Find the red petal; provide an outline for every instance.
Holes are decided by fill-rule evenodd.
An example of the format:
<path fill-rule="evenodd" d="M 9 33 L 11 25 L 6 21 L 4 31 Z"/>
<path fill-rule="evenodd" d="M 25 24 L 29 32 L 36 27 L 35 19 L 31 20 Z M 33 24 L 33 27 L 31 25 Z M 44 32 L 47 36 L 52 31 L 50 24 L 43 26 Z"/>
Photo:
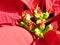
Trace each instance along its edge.
<path fill-rule="evenodd" d="M 46 0 L 46 8 L 47 10 L 52 9 L 50 10 L 56 14 L 54 14 L 56 17 L 54 17 L 54 19 L 56 21 L 52 22 L 52 24 L 55 29 L 60 28 L 60 19 L 59 21 L 60 15 L 59 17 L 60 13 L 60 0 L 50 0 L 48 1 Z M 56 15 L 57 15 L 58 16 L 56 16 Z"/>
<path fill-rule="evenodd" d="M 39 4 L 40 0 L 21 0 L 31 9 L 36 9 L 34 8 L 38 5 L 36 4 Z"/>
<path fill-rule="evenodd" d="M 53 18 L 53 22 L 51 23 L 54 27 L 56 29 L 60 29 L 60 14 L 59 14 Z"/>
<path fill-rule="evenodd" d="M 24 3 L 20 0 L 15 0 L 13 1 L 17 9 L 17 10 L 21 16 L 23 9 L 24 11 Z"/>
<path fill-rule="evenodd" d="M 15 6 L 19 6 L 18 5 L 16 2 L 17 5 L 15 5 L 15 2 L 11 0 L 0 0 L 0 24 L 10 24 L 15 25 L 15 22 L 18 17 L 19 17 L 18 10 L 16 9 L 19 9 Z M 19 14 L 20 12 L 20 15 L 22 10 L 23 9 L 22 6 L 20 6 L 20 4 L 19 5 L 21 9 L 20 10 Z M 17 2 L 19 0 L 15 1 Z M 24 3 L 21 3 L 21 5 L 22 4 Z"/>
<path fill-rule="evenodd" d="M 42 38 L 35 40 L 33 44 L 34 45 L 46 45 L 45 41 L 43 40 L 45 39 L 40 39 Z"/>
<path fill-rule="evenodd" d="M 51 9 L 50 10 L 56 14 L 54 15 L 58 15 L 59 12 L 60 14 L 60 0 L 50 0 L 48 1 L 46 0 L 46 10 L 47 10 Z"/>
<path fill-rule="evenodd" d="M 58 15 L 60 12 L 60 0 L 55 0 L 55 2 L 52 7 L 52 11 L 56 14 L 54 15 Z"/>
<path fill-rule="evenodd" d="M 20 27 L 14 26 L 2 26 L 4 27 L 0 27 L 0 45 L 31 45 L 31 44 L 33 41 L 33 39 L 30 33 L 24 29 Z"/>
<path fill-rule="evenodd" d="M 46 0 L 46 10 L 48 11 L 51 7 L 54 1 L 52 0 L 47 0 L 49 1 Z M 53 1 L 53 2 L 52 3 L 52 1 Z"/>
<path fill-rule="evenodd" d="M 60 45 L 60 38 L 59 40 L 60 36 L 59 38 L 57 33 L 55 32 L 57 31 L 50 31 L 48 32 L 47 32 L 44 38 L 45 38 L 45 40 L 48 45 L 54 45 L 52 44 L 56 45 Z M 59 35 L 60 35 L 60 34 L 59 33 Z"/>
<path fill-rule="evenodd" d="M 50 24 L 52 25 L 54 29 L 58 29 L 59 25 L 58 27 L 58 22 L 56 21 L 54 21 Z"/>

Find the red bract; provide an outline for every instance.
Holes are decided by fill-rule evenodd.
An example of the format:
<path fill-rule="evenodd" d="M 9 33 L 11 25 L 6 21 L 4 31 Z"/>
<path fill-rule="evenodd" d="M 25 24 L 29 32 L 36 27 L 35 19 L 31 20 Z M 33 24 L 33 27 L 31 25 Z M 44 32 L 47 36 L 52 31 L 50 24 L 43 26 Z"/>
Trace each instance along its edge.
<path fill-rule="evenodd" d="M 26 11 L 24 9 L 24 2 L 26 6 L 27 4 L 27 7 L 31 10 L 25 12 L 27 12 L 30 14 L 32 12 L 28 12 L 30 11 L 34 10 L 38 4 L 40 7 L 42 11 L 43 7 L 46 7 L 46 11 L 49 11 L 50 14 L 51 12 L 54 13 L 53 22 L 51 23 L 54 27 L 54 29 L 60 29 L 60 0 L 0 0 L 0 24 L 3 25 L 1 24 L 6 25 L 15 25 L 15 23 L 18 17 L 21 16 L 22 12 L 22 11 Z M 0 44 L 3 45 L 31 45 L 33 40 L 33 39 L 29 32 L 19 27 L 9 26 L 2 26 L 4 27 L 0 27 Z M 33 43 L 33 45 L 60 45 L 60 30 L 59 32 L 55 30 L 56 31 L 51 31 L 47 32 L 43 39 L 35 40 Z M 19 16 L 19 14 L 20 14 L 20 15 Z M 21 44 L 21 42 L 22 42 L 22 43 Z"/>
<path fill-rule="evenodd" d="M 2 24 L 15 25 L 16 19 L 21 15 L 23 8 L 23 2 L 22 4 L 20 0 L 18 4 L 17 2 L 19 1 L 17 0 L 0 0 L 0 22 L 1 26 Z M 15 6 L 15 4 L 16 4 L 16 5 Z M 21 4 L 21 5 L 20 6 L 20 4 Z M 19 12 L 19 13 L 18 14 L 18 12 Z M 20 14 L 20 15 L 19 16 L 19 14 Z"/>
<path fill-rule="evenodd" d="M 3 25 L 3 27 L 0 27 L 0 45 L 31 45 L 32 41 L 33 43 L 33 38 L 29 32 L 22 28 L 17 26 L 13 26 Z"/>
<path fill-rule="evenodd" d="M 57 26 L 59 30 L 60 28 L 60 22 L 59 17 L 60 19 L 60 14 L 59 14 L 53 18 L 54 22 L 52 22 L 53 25 L 55 21 L 55 25 L 57 29 Z"/>
<path fill-rule="evenodd" d="M 46 10 L 50 12 L 50 13 L 54 13 L 54 16 L 57 16 L 53 18 L 55 19 L 52 20 L 56 20 L 51 23 L 55 29 L 58 29 L 60 27 L 59 24 L 60 26 L 59 22 L 60 22 L 59 20 L 60 16 L 58 16 L 56 15 L 60 15 L 60 0 L 50 0 L 48 1 L 46 0 Z"/>
<path fill-rule="evenodd" d="M 42 38 L 35 40 L 33 44 L 34 45 L 47 45 L 44 39 L 43 38 L 41 39 Z"/>
<path fill-rule="evenodd" d="M 48 0 L 49 1 L 45 0 L 45 2 L 43 1 L 44 3 L 46 2 L 46 5 L 43 4 L 43 3 L 41 5 L 39 4 L 41 7 L 42 5 L 46 7 L 46 11 L 48 11 L 49 13 L 54 13 L 54 17 L 53 17 L 54 19 L 53 19 L 53 22 L 51 23 L 53 25 L 54 29 L 58 29 L 58 28 L 60 25 L 59 23 L 60 21 L 59 21 L 60 16 L 56 16 L 56 15 L 58 15 L 58 13 L 60 13 L 59 9 L 60 10 L 60 3 L 58 3 L 59 2 L 59 0 Z M 60 41 L 57 36 L 58 34 L 56 34 L 56 32 L 52 31 L 47 32 L 44 38 L 46 42 L 48 45 L 60 45 Z M 34 9 L 30 7 L 35 6 L 35 5 L 29 5 L 31 1 L 29 1 L 29 3 L 28 2 L 26 2 L 26 0 L 24 1 L 25 3 L 31 9 Z M 54 39 L 53 37 L 55 37 Z M 38 40 L 37 43 L 38 43 Z M 32 0 L 33 1 L 33 0 Z M 41 2 L 40 2 L 41 3 Z M 55 16 L 56 16 L 56 17 Z M 59 26 L 58 26 L 59 25 Z M 60 34 L 59 34 L 60 35 Z M 59 37 L 60 38 L 60 37 Z M 37 44 L 36 44 L 37 45 Z M 39 44 L 38 44 L 39 45 Z M 43 45 L 43 44 L 42 45 Z"/>
<path fill-rule="evenodd" d="M 44 38 L 46 42 L 48 45 L 60 45 L 60 36 L 57 35 L 60 35 L 60 34 L 59 34 L 60 32 L 56 30 L 56 31 L 50 31 L 46 33 L 46 35 L 44 36 Z M 58 32 L 59 32 L 59 33 Z"/>
<path fill-rule="evenodd" d="M 48 1 L 46 0 L 46 10 L 48 11 L 50 8 L 51 12 L 54 12 L 56 16 L 57 15 L 58 15 L 59 12 L 60 14 L 60 0 L 50 0 Z"/>
<path fill-rule="evenodd" d="M 29 8 L 30 9 L 35 9 L 38 4 L 39 4 L 40 0 L 22 0 L 22 2 L 24 2 Z"/>

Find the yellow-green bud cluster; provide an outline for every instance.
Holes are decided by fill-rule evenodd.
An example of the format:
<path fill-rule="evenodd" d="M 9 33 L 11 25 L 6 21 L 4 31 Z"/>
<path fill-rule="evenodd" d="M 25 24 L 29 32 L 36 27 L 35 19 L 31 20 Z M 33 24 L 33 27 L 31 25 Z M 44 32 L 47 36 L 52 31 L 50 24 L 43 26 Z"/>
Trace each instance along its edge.
<path fill-rule="evenodd" d="M 24 18 L 20 23 L 20 25 L 25 28 L 29 30 L 29 31 L 34 33 L 37 37 L 43 37 L 46 33 L 47 32 L 50 30 L 54 29 L 53 28 L 51 24 L 50 24 L 46 26 L 45 23 L 47 18 L 48 20 L 49 14 L 48 12 L 44 12 L 38 13 L 38 11 L 36 10 L 34 10 L 34 13 L 32 18 L 34 18 L 35 22 L 32 20 L 30 14 L 26 13 L 27 14 L 22 17 Z"/>

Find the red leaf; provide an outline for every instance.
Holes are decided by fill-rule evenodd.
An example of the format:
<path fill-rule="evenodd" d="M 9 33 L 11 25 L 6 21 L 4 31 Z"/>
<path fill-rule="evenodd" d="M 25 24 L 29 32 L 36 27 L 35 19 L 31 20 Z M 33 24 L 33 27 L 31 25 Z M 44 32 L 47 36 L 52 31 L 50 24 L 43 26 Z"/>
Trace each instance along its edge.
<path fill-rule="evenodd" d="M 60 0 L 50 0 L 48 1 L 46 0 L 46 10 L 48 11 L 50 9 L 52 13 L 53 11 L 55 18 L 54 16 L 54 20 L 56 21 L 52 22 L 52 24 L 55 29 L 59 28 L 60 30 L 60 19 L 59 21 L 60 15 L 59 17 L 60 13 Z M 56 15 L 57 15 L 57 16 L 56 17 Z M 54 25 L 54 23 L 55 23 L 55 24 Z"/>
<path fill-rule="evenodd" d="M 24 9 L 24 3 L 20 0 L 13 0 L 14 3 L 16 7 L 19 14 L 22 15 L 22 13 Z"/>
<path fill-rule="evenodd" d="M 54 45 L 52 44 L 56 45 L 60 45 L 60 38 L 59 40 L 60 36 L 58 38 L 58 35 L 60 35 L 60 34 L 57 33 L 56 29 L 55 31 L 51 31 L 47 32 L 44 38 L 47 44 L 50 45 Z"/>
<path fill-rule="evenodd" d="M 59 15 L 57 14 L 60 13 L 60 0 L 50 0 L 48 1 L 46 0 L 46 8 L 47 12 L 48 10 L 52 10 L 50 11 L 55 13 L 55 15 Z"/>
<path fill-rule="evenodd" d="M 41 39 L 42 38 L 35 40 L 33 44 L 34 45 L 46 45 L 46 43 L 43 38 Z"/>
<path fill-rule="evenodd" d="M 22 2 L 24 2 L 29 8 L 30 9 L 35 9 L 35 7 L 39 4 L 40 0 L 22 0 Z"/>
<path fill-rule="evenodd" d="M 0 24 L 10 24 L 15 25 L 15 23 L 16 19 L 20 16 L 18 13 L 18 9 L 17 11 L 18 7 L 15 7 L 19 5 L 16 3 L 18 5 L 15 5 L 15 2 L 11 0 L 0 0 Z M 19 13 L 21 14 L 23 7 L 22 9 L 23 5 L 22 4 L 24 3 L 21 3 L 21 6 L 19 3 L 20 8 L 19 6 L 20 10 L 20 12 Z M 18 0 L 15 1 L 17 2 Z"/>
<path fill-rule="evenodd" d="M 51 23 L 55 29 L 59 29 L 60 31 L 60 14 L 58 14 L 58 15 L 53 17 L 53 22 Z"/>
<path fill-rule="evenodd" d="M 14 26 L 2 26 L 4 27 L 0 27 L 0 45 L 31 45 L 32 41 L 33 43 L 33 38 L 30 33 L 26 30 L 20 27 Z"/>
<path fill-rule="evenodd" d="M 58 27 L 58 22 L 57 21 L 53 21 L 51 24 L 53 27 L 53 29 L 58 29 L 59 25 Z"/>
<path fill-rule="evenodd" d="M 60 12 L 60 0 L 55 0 L 55 2 L 52 7 L 52 11 L 56 14 L 54 15 L 58 15 Z"/>

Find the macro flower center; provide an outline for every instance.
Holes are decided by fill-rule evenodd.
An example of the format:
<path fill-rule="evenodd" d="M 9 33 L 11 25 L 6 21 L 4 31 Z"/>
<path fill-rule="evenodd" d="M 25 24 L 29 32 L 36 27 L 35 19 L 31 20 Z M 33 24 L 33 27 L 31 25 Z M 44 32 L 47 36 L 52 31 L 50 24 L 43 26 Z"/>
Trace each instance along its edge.
<path fill-rule="evenodd" d="M 24 12 L 22 14 L 22 18 L 18 20 L 20 20 L 18 24 L 20 24 L 18 25 L 26 29 L 35 35 L 36 37 L 43 38 L 46 33 L 47 31 L 48 33 L 48 31 L 53 29 L 53 27 L 49 22 L 53 19 L 51 18 L 50 20 L 49 15 L 49 14 L 50 13 L 41 11 L 39 7 L 35 7 L 37 8 L 33 11 L 33 15 L 28 14 L 30 13 Z M 49 24 L 48 25 L 48 23 L 49 23 Z"/>

